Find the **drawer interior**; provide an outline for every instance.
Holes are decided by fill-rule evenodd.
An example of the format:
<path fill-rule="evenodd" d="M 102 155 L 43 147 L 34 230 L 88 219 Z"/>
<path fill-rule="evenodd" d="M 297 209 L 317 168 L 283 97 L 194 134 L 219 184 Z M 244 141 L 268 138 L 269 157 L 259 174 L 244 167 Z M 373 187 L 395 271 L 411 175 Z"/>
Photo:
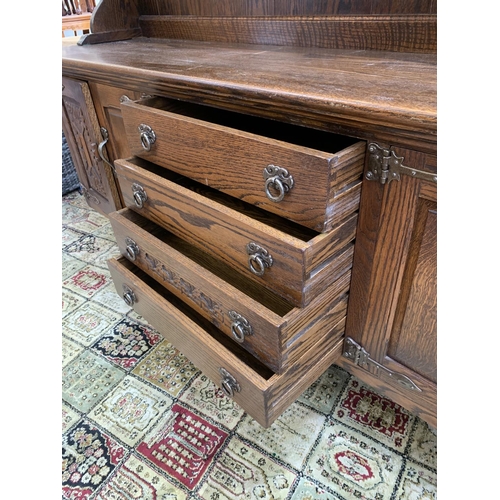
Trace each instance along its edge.
<path fill-rule="evenodd" d="M 120 215 L 130 221 L 156 238 L 187 257 L 194 262 L 254 300 L 281 317 L 285 316 L 296 307 L 255 281 L 249 280 L 235 270 L 228 266 L 224 263 L 178 237 L 132 210 L 121 210 Z"/>
<path fill-rule="evenodd" d="M 126 160 L 130 164 L 134 165 L 192 191 L 224 206 L 269 226 L 276 230 L 279 230 L 304 242 L 308 242 L 317 236 L 321 233 L 264 210 L 254 205 L 245 202 L 198 182 L 138 157 L 134 157 Z"/>
<path fill-rule="evenodd" d="M 126 259 L 122 258 L 119 263 L 130 271 L 146 285 L 153 290 L 170 303 L 185 316 L 198 325 L 208 334 L 225 348 L 230 351 L 241 361 L 264 380 L 268 380 L 275 375 L 273 371 L 259 361 L 248 352 L 220 331 L 211 323 L 191 308 L 181 300 L 144 272 Z M 151 326 L 155 329 L 155 324 Z"/>
<path fill-rule="evenodd" d="M 155 98 L 140 100 L 138 104 L 148 107 L 200 120 L 281 141 L 324 152 L 335 153 L 359 141 L 348 137 L 301 126 L 235 112 L 198 104 L 160 97 Z"/>

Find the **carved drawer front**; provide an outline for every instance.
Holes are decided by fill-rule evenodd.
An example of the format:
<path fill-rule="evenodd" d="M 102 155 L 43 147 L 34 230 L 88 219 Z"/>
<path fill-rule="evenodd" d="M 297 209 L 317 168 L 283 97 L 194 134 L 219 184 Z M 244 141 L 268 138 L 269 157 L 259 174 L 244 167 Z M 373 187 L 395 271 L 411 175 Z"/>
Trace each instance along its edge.
<path fill-rule="evenodd" d="M 314 343 L 330 334 L 331 325 L 339 322 L 346 314 L 352 252 L 347 252 L 339 258 L 337 272 L 340 276 L 328 289 L 317 297 L 305 308 L 296 308 L 278 296 L 256 283 L 250 282 L 225 264 L 180 239 L 159 226 L 131 210 L 125 209 L 110 215 L 110 219 L 121 253 L 137 266 L 217 327 L 226 335 L 256 357 L 275 372 L 281 373 L 298 359 Z"/>
<path fill-rule="evenodd" d="M 229 267 L 251 280 L 274 292 L 296 306 L 305 306 L 339 277 L 339 260 L 343 259 L 346 251 L 352 256 L 351 243 L 355 237 L 357 213 L 350 214 L 329 233 L 319 233 L 257 208 L 206 186 L 140 159 L 136 158 L 128 160 L 116 160 L 115 166 L 125 205 L 170 231 L 177 236 L 224 262 Z"/>
<path fill-rule="evenodd" d="M 127 136 L 132 154 L 196 180 L 232 196 L 320 232 L 327 231 L 348 213 L 358 209 L 366 146 L 365 142 L 325 132 L 194 104 L 161 98 L 149 98 L 137 102 L 127 101 L 121 105 Z"/>
<path fill-rule="evenodd" d="M 299 358 L 291 369 L 278 375 L 259 362 L 238 344 L 225 335 L 175 296 L 125 258 L 108 260 L 108 265 L 118 294 L 191 361 L 229 396 L 263 426 L 267 427 L 312 383 L 341 355 L 342 337 L 346 319 L 342 319 L 336 324 L 331 323 L 331 333 L 310 347 L 307 353 Z"/>

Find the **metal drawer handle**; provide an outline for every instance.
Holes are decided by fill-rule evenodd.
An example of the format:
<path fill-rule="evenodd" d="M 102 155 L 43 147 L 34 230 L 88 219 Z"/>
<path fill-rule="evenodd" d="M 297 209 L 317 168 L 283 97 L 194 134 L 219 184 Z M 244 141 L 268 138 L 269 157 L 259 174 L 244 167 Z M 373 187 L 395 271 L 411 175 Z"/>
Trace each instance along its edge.
<path fill-rule="evenodd" d="M 115 169 L 114 166 L 109 162 L 105 154 L 104 153 L 104 148 L 106 145 L 109 139 L 109 134 L 106 128 L 105 127 L 101 127 L 100 129 L 102 137 L 103 137 L 103 141 L 99 143 L 98 148 L 98 152 L 99 156 L 103 162 L 109 166 L 112 170 L 114 173 Z"/>
<path fill-rule="evenodd" d="M 258 276 L 263 276 L 265 271 L 267 267 L 271 267 L 273 264 L 273 259 L 267 250 L 254 242 L 249 242 L 246 247 L 246 250 L 249 256 L 248 261 L 249 268 L 251 272 Z"/>
<path fill-rule="evenodd" d="M 147 200 L 148 199 L 147 194 L 143 187 L 137 183 L 133 183 L 132 185 L 132 189 L 134 201 L 137 207 L 139 208 L 143 208 L 144 204 Z"/>
<path fill-rule="evenodd" d="M 156 140 L 156 136 L 155 133 L 151 127 L 145 124 L 140 124 L 138 128 L 140 134 L 140 138 L 142 146 L 146 151 L 150 151 L 152 144 L 154 144 Z"/>
<path fill-rule="evenodd" d="M 251 326 L 248 320 L 244 317 L 239 314 L 235 311 L 231 310 L 228 314 L 231 320 L 233 321 L 231 325 L 231 331 L 236 341 L 240 343 L 244 342 L 246 336 L 252 335 L 253 331 Z"/>
<path fill-rule="evenodd" d="M 291 190 L 294 184 L 293 178 L 286 169 L 273 165 L 268 165 L 263 172 L 263 176 L 265 180 L 265 192 L 268 199 L 274 202 L 281 202 L 286 194 Z M 277 195 L 273 194 L 277 191 Z"/>
<path fill-rule="evenodd" d="M 240 392 L 241 388 L 235 378 L 225 369 L 221 367 L 219 370 L 220 374 L 222 375 L 221 388 L 226 396 L 230 398 L 234 397 L 234 392 Z"/>
<path fill-rule="evenodd" d="M 133 305 L 137 300 L 135 294 L 132 289 L 131 289 L 126 285 L 124 283 L 123 288 L 123 299 L 128 306 L 133 306 Z"/>
<path fill-rule="evenodd" d="M 125 240 L 126 248 L 126 252 L 128 257 L 131 261 L 135 261 L 140 252 L 140 250 L 138 246 L 135 241 L 128 237 L 127 236 Z"/>

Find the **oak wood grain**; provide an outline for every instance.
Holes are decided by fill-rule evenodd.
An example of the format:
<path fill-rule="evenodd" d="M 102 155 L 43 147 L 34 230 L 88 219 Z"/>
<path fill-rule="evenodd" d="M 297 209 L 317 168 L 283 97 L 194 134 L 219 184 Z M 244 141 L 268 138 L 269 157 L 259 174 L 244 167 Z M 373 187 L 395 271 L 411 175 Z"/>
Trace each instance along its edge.
<path fill-rule="evenodd" d="M 422 200 L 416 210 L 415 222 L 412 234 L 412 239 L 407 260 L 392 333 L 387 350 L 387 356 L 419 373 L 431 381 L 437 384 L 437 210 L 435 202 Z"/>
<path fill-rule="evenodd" d="M 338 358 L 340 352 L 344 321 L 343 319 L 329 329 L 291 369 L 279 375 L 273 373 L 244 350 L 218 331 L 211 323 L 207 321 L 125 259 L 111 259 L 108 264 L 117 293 L 122 295 L 124 284 L 132 289 L 136 297 L 134 309 L 210 378 L 218 386 L 221 382 L 220 368 L 226 368 L 240 385 L 240 391 L 234 393 L 233 399 L 264 427 L 269 427 L 276 418 L 302 393 L 304 389 L 319 377 L 328 366 Z"/>
<path fill-rule="evenodd" d="M 123 96 L 132 99 L 140 99 L 140 94 L 132 90 L 109 86 L 93 82 L 89 82 L 89 86 L 94 106 L 100 126 L 105 128 L 108 133 L 108 140 L 105 146 L 105 153 L 111 165 L 116 159 L 130 156 L 130 151 L 125 132 L 123 120 L 121 115 L 120 102 Z M 120 198 L 120 207 L 124 206 L 120 190 L 115 188 Z M 116 179 L 113 179 L 113 185 L 116 185 Z"/>
<path fill-rule="evenodd" d="M 172 228 L 177 228 L 177 243 L 168 239 L 174 250 L 205 270 L 193 270 L 191 262 L 182 274 L 190 280 L 201 279 L 209 288 L 219 280 L 226 294 L 232 285 L 247 297 L 248 310 L 266 308 L 278 318 L 281 342 L 268 350 L 283 354 L 282 375 L 275 375 L 249 351 L 236 344 L 229 336 L 184 303 L 186 288 L 171 294 L 148 276 L 136 275 L 138 269 L 124 261 L 113 271 L 118 290 L 126 275 L 144 295 L 137 305 L 185 346 L 217 382 L 219 361 L 227 362 L 243 381 L 245 395 L 238 400 L 264 425 L 269 425 L 309 383 L 334 361 L 432 424 L 436 425 L 435 308 L 436 187 L 429 183 L 406 177 L 385 187 L 359 178 L 362 157 L 351 156 L 334 174 L 317 182 L 326 186 L 325 197 L 334 209 L 330 227 L 345 223 L 344 213 L 354 212 L 344 236 L 337 234 L 337 242 L 306 233 L 290 222 L 270 224 L 270 215 L 237 199 L 231 207 L 234 221 L 229 225 L 222 193 L 192 187 L 188 199 L 181 199 L 179 188 L 189 188 L 175 179 L 174 210 L 180 213 L 184 202 L 184 216 L 172 220 Z M 74 45 L 63 41 L 63 75 L 93 83 L 209 106 L 239 113 L 239 123 L 247 124 L 253 116 L 273 120 L 263 135 L 282 129 L 283 124 L 298 126 L 299 134 L 284 133 L 286 143 L 313 130 L 337 134 L 390 147 L 410 165 L 421 170 L 436 172 L 436 0 L 353 0 L 292 0 L 216 0 L 102 0 L 101 14 L 96 17 L 96 32 Z M 291 275 L 308 268 L 308 279 L 302 291 L 307 307 L 288 308 L 267 289 L 260 295 L 253 279 L 250 293 L 243 293 L 248 279 L 228 265 L 230 277 L 221 270 L 221 255 L 201 256 L 214 245 L 205 233 L 197 233 L 198 247 L 189 252 L 190 229 L 212 223 L 205 213 L 193 212 L 208 201 L 225 207 L 218 225 L 237 233 L 241 220 L 253 213 L 254 226 L 272 227 L 272 234 L 287 234 L 304 248 L 314 239 L 315 251 L 304 250 L 302 263 L 286 258 Z M 382 370 L 365 371 L 339 356 L 344 328 L 383 366 L 411 378 L 422 391 L 410 390 L 397 384 Z M 121 117 L 104 95 L 97 106 L 111 126 L 119 130 Z M 353 249 L 355 253 L 347 321 L 344 317 Z M 320 298 L 337 287 L 340 295 L 328 305 Z M 162 178 L 155 169 L 148 178 L 153 192 Z M 158 237 L 159 232 L 147 224 L 148 246 Z M 90 43 L 128 38 L 132 40 L 96 45 Z M 151 218 L 159 223 L 166 217 L 161 212 Z M 214 235 L 226 240 L 231 239 L 217 230 Z M 217 137 L 215 149 L 224 142 Z M 161 203 L 166 206 L 171 202 L 165 197 Z M 74 136 L 67 141 L 75 147 Z M 141 37 L 148 29 L 150 38 Z M 274 341 L 267 340 L 265 351 Z M 356 214 L 361 194 L 360 213 Z"/>
<path fill-rule="evenodd" d="M 93 103 L 89 87 L 86 82 L 63 77 L 62 82 L 62 116 L 63 127 L 74 164 L 88 204 L 97 211 L 104 215 L 122 207 L 121 200 L 115 181 L 113 172 L 110 166 L 103 162 L 98 153 L 99 145 L 103 140 L 97 115 Z"/>
<path fill-rule="evenodd" d="M 435 213 L 437 194 L 436 184 L 402 174 L 400 181 L 394 181 L 385 187 L 375 181 L 365 181 L 361 201 L 345 336 L 351 337 L 368 352 L 371 358 L 384 366 L 408 377 L 415 382 L 421 391 L 407 389 L 385 375 L 384 371 L 371 366 L 367 371 L 359 369 L 349 370 L 356 374 L 365 371 L 364 378 L 375 387 L 384 386 L 393 399 L 430 422 L 436 422 L 436 236 Z M 419 152 L 394 148 L 395 155 L 405 158 L 403 164 L 421 170 L 437 165 L 435 159 Z M 343 366 L 354 367 L 350 361 L 343 358 L 339 363 Z"/>
<path fill-rule="evenodd" d="M 301 47 L 315 47 L 331 49 L 388 50 L 398 52 L 437 53 L 437 21 L 435 16 L 375 16 L 301 17 L 297 16 L 285 17 L 222 17 L 180 16 L 140 16 L 140 23 L 143 36 L 158 38 L 180 39 L 230 43 L 258 44 Z"/>
<path fill-rule="evenodd" d="M 332 15 L 379 14 L 427 14 L 436 13 L 436 3 L 431 0 L 312 0 L 305 1 L 299 0 L 165 0 L 142 0 L 140 4 L 140 14 L 162 15 L 219 16 L 271 16 L 315 15 L 320 16 Z"/>
<path fill-rule="evenodd" d="M 81 47 L 74 45 L 63 45 L 63 74 L 74 75 L 106 84 L 134 89 L 155 95 L 177 98 L 210 105 L 251 115 L 265 117 L 364 139 L 374 139 L 395 145 L 408 146 L 435 153 L 437 129 L 436 94 L 436 56 L 429 54 L 399 54 L 390 52 L 335 50 L 312 48 L 283 47 L 139 38 L 119 43 Z"/>
<path fill-rule="evenodd" d="M 131 30 L 139 28 L 138 16 L 139 12 L 138 4 L 141 3 L 137 0 L 101 0 L 97 5 L 92 14 L 91 23 L 91 29 L 92 33 L 109 32 L 124 30 Z"/>
<path fill-rule="evenodd" d="M 126 96 L 130 98 L 139 99 L 141 94 L 131 90 L 90 82 L 89 86 L 92 96 L 93 101 L 100 124 L 108 130 L 109 138 L 106 148 L 111 162 L 118 158 L 129 157 L 131 154 L 126 137 L 120 106 L 120 100 L 122 96 Z"/>
<path fill-rule="evenodd" d="M 217 202 L 205 195 L 211 190 L 198 183 L 197 190 L 190 189 L 146 168 L 147 164 L 143 161 L 139 167 L 135 161 L 117 160 L 115 164 L 118 179 L 125 204 L 181 238 L 222 260 L 230 267 L 278 294 L 296 306 L 304 306 L 337 278 L 338 262 L 330 257 L 345 248 L 355 237 L 357 215 L 353 214 L 329 233 L 316 233 L 271 214 L 267 214 L 267 224 L 252 216 L 257 209 L 249 204 L 244 211 L 239 201 L 216 191 Z M 246 247 L 251 241 L 268 250 L 273 259 L 273 265 L 266 269 L 262 277 L 250 272 Z M 148 199 L 139 210 L 135 203 L 132 186 L 136 182 L 147 192 Z M 323 280 L 314 279 L 314 270 L 321 267 Z M 317 252 L 322 256 L 318 259 L 312 258 Z M 299 232 L 303 232 L 304 236 L 298 239 Z M 200 190 L 207 191 L 201 195 Z M 307 282 L 312 275 L 311 283 Z M 328 268 L 333 272 L 326 272 Z M 292 232 L 285 230 L 291 228 Z"/>
<path fill-rule="evenodd" d="M 333 221 L 344 219 L 350 200 L 335 199 L 347 182 L 359 182 L 364 162 L 365 143 L 350 141 L 343 137 L 242 115 L 171 100 L 154 98 L 137 102 L 124 102 L 121 107 L 127 135 L 132 154 L 165 167 L 249 203 L 318 231 L 328 231 L 333 225 Z M 285 169 L 293 179 L 293 186 L 280 202 L 271 201 L 266 195 L 264 170 L 270 165 Z M 139 127 L 143 123 L 153 129 L 156 139 L 148 152 L 143 148 Z M 326 151 L 319 151 L 318 147 L 330 148 Z M 357 193 L 346 191 L 359 199 Z M 355 202 L 352 208 L 357 209 Z"/>
<path fill-rule="evenodd" d="M 139 250 L 138 255 L 134 255 L 133 263 L 168 289 L 232 339 L 232 321 L 229 312 L 235 311 L 247 319 L 252 329 L 251 335 L 246 335 L 240 345 L 277 373 L 281 373 L 291 365 L 324 330 L 345 317 L 350 276 L 350 271 L 346 272 L 323 293 L 319 295 L 306 308 L 295 308 L 257 284 L 250 283 L 241 276 L 228 269 L 226 265 L 176 237 L 133 211 L 126 209 L 109 215 L 121 254 L 127 257 L 127 240 L 131 238 Z M 345 264 L 348 270 L 351 262 Z"/>

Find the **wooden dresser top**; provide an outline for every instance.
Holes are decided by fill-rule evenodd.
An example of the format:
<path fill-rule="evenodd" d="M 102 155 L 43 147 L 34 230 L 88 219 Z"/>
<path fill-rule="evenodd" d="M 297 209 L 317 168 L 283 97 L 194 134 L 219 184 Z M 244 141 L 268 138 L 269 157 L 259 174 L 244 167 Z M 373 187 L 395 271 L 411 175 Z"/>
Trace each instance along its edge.
<path fill-rule="evenodd" d="M 73 41 L 63 42 L 62 55 L 63 75 L 89 80 L 157 95 L 164 95 L 317 128 L 368 140 L 375 139 L 379 141 L 432 153 L 436 152 L 437 116 L 437 71 L 436 54 L 398 53 L 389 51 L 353 50 L 234 44 L 185 40 L 175 40 L 139 37 L 131 40 L 80 46 Z"/>

